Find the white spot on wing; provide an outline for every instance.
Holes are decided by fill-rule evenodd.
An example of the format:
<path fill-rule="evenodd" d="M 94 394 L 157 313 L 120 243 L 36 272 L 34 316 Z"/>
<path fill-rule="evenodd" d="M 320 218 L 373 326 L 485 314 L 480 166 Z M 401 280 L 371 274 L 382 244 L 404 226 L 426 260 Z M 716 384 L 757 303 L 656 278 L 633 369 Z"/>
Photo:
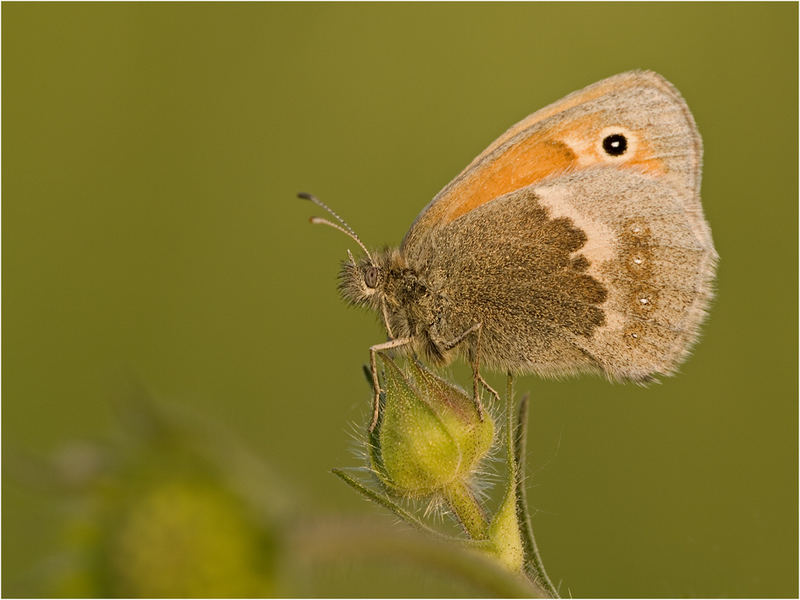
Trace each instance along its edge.
<path fill-rule="evenodd" d="M 568 201 L 569 196 L 563 186 L 553 185 L 538 187 L 536 191 L 541 203 L 549 209 L 551 218 L 564 217 L 571 219 L 575 226 L 584 231 L 587 237 L 587 242 L 578 252 L 584 255 L 592 263 L 590 271 L 604 261 L 613 259 L 615 254 L 616 239 L 611 229 L 604 224 L 588 217 L 577 210 L 575 206 Z"/>

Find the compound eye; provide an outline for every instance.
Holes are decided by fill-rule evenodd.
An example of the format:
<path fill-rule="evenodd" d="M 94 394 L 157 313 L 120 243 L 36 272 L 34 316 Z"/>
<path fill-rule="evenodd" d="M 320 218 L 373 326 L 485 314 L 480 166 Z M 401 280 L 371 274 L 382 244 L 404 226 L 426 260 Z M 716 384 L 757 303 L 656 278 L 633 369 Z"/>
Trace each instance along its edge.
<path fill-rule="evenodd" d="M 367 266 L 364 271 L 364 282 L 368 288 L 375 288 L 377 284 L 379 271 L 377 267 L 373 266 Z"/>
<path fill-rule="evenodd" d="M 618 133 L 616 134 L 609 135 L 603 139 L 602 146 L 604 150 L 608 155 L 616 157 L 616 156 L 620 156 L 625 153 L 628 147 L 628 143 L 627 138 L 623 135 Z"/>

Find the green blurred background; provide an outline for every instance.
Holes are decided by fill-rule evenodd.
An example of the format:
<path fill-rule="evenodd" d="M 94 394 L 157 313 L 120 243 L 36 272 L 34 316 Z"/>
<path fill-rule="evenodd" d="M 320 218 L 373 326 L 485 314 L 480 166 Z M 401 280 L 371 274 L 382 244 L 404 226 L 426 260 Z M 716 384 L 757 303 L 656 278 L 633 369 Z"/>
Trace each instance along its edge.
<path fill-rule="evenodd" d="M 596 80 L 632 68 L 656 69 L 680 89 L 694 114 L 705 143 L 703 202 L 721 258 L 716 298 L 701 341 L 679 375 L 647 388 L 609 384 L 597 377 L 555 382 L 523 377 L 518 389 L 532 391 L 529 493 L 539 545 L 551 577 L 573 596 L 794 596 L 798 595 L 797 298 L 798 9 L 795 3 L 576 4 L 69 4 L 5 3 L 2 7 L 2 222 L 3 596 L 38 594 L 36 568 L 59 551 L 65 517 L 60 493 L 31 486 L 10 464 L 17 456 L 48 456 L 72 440 L 102 437 L 115 427 L 112 400 L 130 374 L 157 397 L 197 412 L 227 429 L 276 471 L 313 514 L 382 514 L 329 474 L 331 466 L 358 465 L 349 431 L 366 417 L 370 396 L 361 371 L 369 345 L 384 338 L 374 317 L 345 307 L 335 291 L 338 263 L 354 244 L 336 232 L 307 225 L 314 208 L 293 198 L 298 191 L 312 191 L 342 214 L 369 245 L 396 244 L 427 201 L 506 127 L 533 111 Z M 420 595 L 462 593 L 433 578 L 408 577 L 406 572 L 353 566 L 315 594 Z"/>

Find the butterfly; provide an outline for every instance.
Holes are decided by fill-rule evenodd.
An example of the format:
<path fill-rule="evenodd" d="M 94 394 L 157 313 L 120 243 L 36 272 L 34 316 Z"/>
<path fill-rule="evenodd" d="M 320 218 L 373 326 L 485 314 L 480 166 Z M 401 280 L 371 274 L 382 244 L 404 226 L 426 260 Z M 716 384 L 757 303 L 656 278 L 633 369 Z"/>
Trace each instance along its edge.
<path fill-rule="evenodd" d="M 342 219 L 312 195 L 300 194 L 330 212 L 341 225 L 316 217 L 311 222 L 328 224 L 353 237 L 365 254 L 357 260 L 349 253 L 341 269 L 339 289 L 346 302 L 371 308 L 381 315 L 389 340 L 369 348 L 375 396 L 372 429 L 377 421 L 380 392 L 375 353 L 396 349 L 422 355 L 435 364 L 445 364 L 464 354 L 472 365 L 475 400 L 480 407 L 479 385 L 494 393 L 481 376 L 480 366 L 515 374 L 559 376 L 593 372 L 606 375 L 610 380 L 643 382 L 675 372 L 695 342 L 710 301 L 718 256 L 700 202 L 702 143 L 693 116 L 676 87 L 652 71 L 633 71 L 615 75 L 571 94 L 516 123 L 485 149 L 420 212 L 399 247 L 371 253 Z"/>

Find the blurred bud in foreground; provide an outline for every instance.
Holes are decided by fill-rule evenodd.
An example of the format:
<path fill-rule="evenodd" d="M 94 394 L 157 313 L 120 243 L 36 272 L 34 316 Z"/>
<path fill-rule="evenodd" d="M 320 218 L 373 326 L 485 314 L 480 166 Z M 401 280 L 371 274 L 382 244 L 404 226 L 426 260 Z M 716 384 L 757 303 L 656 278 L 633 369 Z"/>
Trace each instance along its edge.
<path fill-rule="evenodd" d="M 14 582 L 23 597 L 326 597 L 402 595 L 428 597 L 531 597 L 537 591 L 487 552 L 384 522 L 374 522 L 321 513 L 278 480 L 263 458 L 249 453 L 237 440 L 199 415 L 162 404 L 146 396 L 123 401 L 122 428 L 113 430 L 104 443 L 71 442 L 51 460 L 22 462 L 17 472 L 45 491 L 54 505 L 67 511 L 54 552 Z M 395 399 L 403 388 L 406 403 L 384 413 L 388 425 L 404 411 L 419 418 L 416 426 L 398 424 L 384 429 L 389 449 L 389 471 L 422 494 L 426 487 L 456 505 L 457 490 L 467 490 L 460 498 L 469 500 L 468 479 L 491 444 L 494 426 L 487 416 L 481 421 L 469 397 L 415 365 L 402 375 L 396 369 L 388 375 L 395 383 L 389 396 Z M 471 523 L 474 538 L 485 538 L 490 551 L 498 535 L 491 533 L 480 507 L 472 511 L 468 501 L 458 518 Z M 415 445 L 414 428 L 423 432 L 432 423 L 440 432 L 431 446 L 443 462 L 431 461 Z M 399 454 L 404 444 L 422 473 L 403 467 Z M 438 483 L 433 479 L 445 475 L 452 480 Z"/>
<path fill-rule="evenodd" d="M 73 450 L 56 462 L 63 480 L 70 484 L 71 513 L 63 540 L 60 568 L 51 581 L 47 595 L 95 597 L 261 597 L 277 595 L 279 554 L 284 540 L 285 523 L 278 486 L 262 464 L 216 429 L 186 415 L 174 415 L 141 399 L 124 407 L 125 436 L 114 443 L 96 447 L 97 458 L 89 461 L 86 447 L 76 461 Z M 74 465 L 98 465 L 91 470 Z"/>
<path fill-rule="evenodd" d="M 212 483 L 183 481 L 161 483 L 145 490 L 120 517 L 120 521 L 108 540 L 106 568 L 119 595 L 138 597 L 165 597 L 188 596 L 203 597 L 267 595 L 272 592 L 273 556 L 261 553 L 262 545 L 274 545 L 274 539 L 261 527 L 257 527 L 239 499 Z"/>
<path fill-rule="evenodd" d="M 438 377 L 414 361 L 409 361 L 404 372 L 387 356 L 379 355 L 384 367 L 383 388 L 385 394 L 378 423 L 372 434 L 370 451 L 373 468 L 384 485 L 392 492 L 406 497 L 417 498 L 433 495 L 448 498 L 453 491 L 460 495 L 473 480 L 480 463 L 492 447 L 495 429 L 493 420 L 487 412 L 480 416 L 471 397 L 458 388 Z"/>

